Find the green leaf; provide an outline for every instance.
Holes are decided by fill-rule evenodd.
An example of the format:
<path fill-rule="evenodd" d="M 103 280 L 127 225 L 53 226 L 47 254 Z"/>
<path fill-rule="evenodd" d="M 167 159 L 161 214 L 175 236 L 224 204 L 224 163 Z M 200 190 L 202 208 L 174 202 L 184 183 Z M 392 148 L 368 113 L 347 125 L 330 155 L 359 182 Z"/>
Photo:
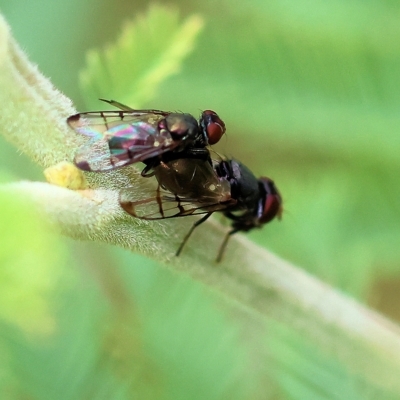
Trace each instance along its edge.
<path fill-rule="evenodd" d="M 98 107 L 97 98 L 103 98 L 117 100 L 134 108 L 139 108 L 146 102 L 152 99 L 160 83 L 180 70 L 182 62 L 191 51 L 195 40 L 203 25 L 202 19 L 198 15 L 193 15 L 183 22 L 180 22 L 177 9 L 158 5 L 152 5 L 146 15 L 139 15 L 135 20 L 126 23 L 116 43 L 109 44 L 102 50 L 90 50 L 87 54 L 87 67 L 81 72 L 80 79 L 82 90 L 88 106 Z"/>

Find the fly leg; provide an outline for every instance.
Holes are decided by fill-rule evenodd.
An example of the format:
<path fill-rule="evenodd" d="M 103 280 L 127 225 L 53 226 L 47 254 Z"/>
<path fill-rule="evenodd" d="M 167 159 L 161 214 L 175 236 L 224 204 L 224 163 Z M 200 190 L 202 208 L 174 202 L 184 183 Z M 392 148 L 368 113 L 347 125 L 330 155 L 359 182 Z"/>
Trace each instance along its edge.
<path fill-rule="evenodd" d="M 201 219 L 200 219 L 195 222 L 190 229 L 184 238 L 178 249 L 176 253 L 176 256 L 179 256 L 188 239 L 189 239 L 195 228 L 204 222 L 211 216 L 212 212 L 205 214 Z"/>
<path fill-rule="evenodd" d="M 158 157 L 152 157 L 152 158 L 144 160 L 143 161 L 144 164 L 146 165 L 144 169 L 142 170 L 141 175 L 141 176 L 146 178 L 154 176 L 155 174 L 154 168 L 160 164 L 160 161 Z"/>
<path fill-rule="evenodd" d="M 233 229 L 226 234 L 224 240 L 221 245 L 219 250 L 218 255 L 216 259 L 216 263 L 217 263 L 221 262 L 223 255 L 229 239 L 232 235 L 239 231 L 239 229 Z"/>
<path fill-rule="evenodd" d="M 141 176 L 146 178 L 154 176 L 155 172 L 155 171 L 151 169 L 153 169 L 153 165 L 146 165 L 146 167 L 142 170 L 141 175 Z"/>

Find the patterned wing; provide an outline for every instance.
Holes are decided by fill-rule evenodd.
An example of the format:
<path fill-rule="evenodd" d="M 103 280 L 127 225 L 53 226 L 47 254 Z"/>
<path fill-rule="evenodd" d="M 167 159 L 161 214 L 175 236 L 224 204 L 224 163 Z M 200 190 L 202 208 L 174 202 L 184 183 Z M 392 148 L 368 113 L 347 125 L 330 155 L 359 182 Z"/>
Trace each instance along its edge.
<path fill-rule="evenodd" d="M 157 156 L 167 151 L 171 151 L 180 144 L 179 140 L 173 140 L 169 132 L 158 128 L 158 124 L 168 113 L 156 110 L 136 110 L 132 111 L 107 111 L 82 113 L 71 116 L 67 121 L 70 127 L 78 133 L 88 137 L 90 141 L 79 150 L 75 157 L 75 163 L 81 170 L 102 172 L 118 168 Z"/>
<path fill-rule="evenodd" d="M 137 218 L 149 220 L 155 220 L 179 217 L 203 214 L 218 211 L 222 211 L 232 206 L 236 202 L 232 199 L 220 203 L 219 195 L 212 199 L 209 196 L 205 201 L 201 198 L 187 198 L 178 196 L 162 190 L 158 187 L 156 192 L 147 197 L 143 193 L 139 193 L 132 187 L 121 190 L 119 200 L 122 208 L 128 213 Z"/>

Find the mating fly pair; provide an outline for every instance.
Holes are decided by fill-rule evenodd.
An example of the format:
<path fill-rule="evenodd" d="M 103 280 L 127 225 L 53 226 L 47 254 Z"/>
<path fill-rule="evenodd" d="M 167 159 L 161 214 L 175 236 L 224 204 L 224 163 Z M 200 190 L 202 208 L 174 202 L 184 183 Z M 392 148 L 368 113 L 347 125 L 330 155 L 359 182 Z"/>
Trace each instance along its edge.
<path fill-rule="evenodd" d="M 140 199 L 135 188 L 121 188 L 119 200 L 122 208 L 136 218 L 154 220 L 203 214 L 202 218 L 196 221 L 184 238 L 175 255 L 179 255 L 194 229 L 217 211 L 221 212 L 232 221 L 232 228 L 226 236 L 220 248 L 217 261 L 221 259 L 229 237 L 238 231 L 247 231 L 264 224 L 281 215 L 282 209 L 282 199 L 272 180 L 264 177 L 257 179 L 246 166 L 235 160 L 212 160 L 207 146 L 217 143 L 225 132 L 225 124 L 216 113 L 210 110 L 203 111 L 198 121 L 190 114 L 168 112 L 157 110 L 135 110 L 118 102 L 103 100 L 121 110 L 80 113 L 69 117 L 67 122 L 76 132 L 92 139 L 77 153 L 74 162 L 83 171 L 104 172 L 141 161 L 146 165 L 142 172 L 143 177 L 155 176 L 158 182 L 158 189 L 153 195 L 143 194 Z"/>

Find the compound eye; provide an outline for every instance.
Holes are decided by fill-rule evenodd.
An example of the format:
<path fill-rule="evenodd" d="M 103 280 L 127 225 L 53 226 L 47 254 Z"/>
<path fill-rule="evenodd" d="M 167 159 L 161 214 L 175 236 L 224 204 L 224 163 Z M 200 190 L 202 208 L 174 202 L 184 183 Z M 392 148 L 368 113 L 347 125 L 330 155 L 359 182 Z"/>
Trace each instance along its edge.
<path fill-rule="evenodd" d="M 259 213 L 259 223 L 262 224 L 266 223 L 277 217 L 280 219 L 283 210 L 282 203 L 282 199 L 273 181 L 268 178 L 263 177 L 259 179 L 260 186 L 265 190 L 265 196 L 260 204 Z"/>
<path fill-rule="evenodd" d="M 208 139 L 208 143 L 211 145 L 215 144 L 219 141 L 226 130 L 224 122 L 219 118 L 218 114 L 211 110 L 205 110 L 202 114 L 202 125 Z"/>

